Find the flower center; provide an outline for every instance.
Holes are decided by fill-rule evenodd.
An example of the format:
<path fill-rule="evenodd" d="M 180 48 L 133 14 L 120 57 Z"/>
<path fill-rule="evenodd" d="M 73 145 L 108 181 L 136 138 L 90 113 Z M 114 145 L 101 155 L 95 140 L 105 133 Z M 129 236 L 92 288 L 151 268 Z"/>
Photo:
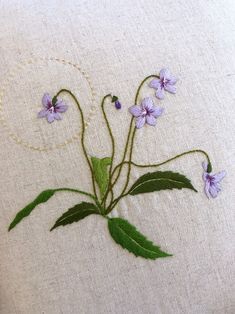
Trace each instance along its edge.
<path fill-rule="evenodd" d="M 161 88 L 162 88 L 166 87 L 164 86 L 168 84 L 169 80 L 165 78 L 162 78 L 160 82 L 161 86 Z"/>
<path fill-rule="evenodd" d="M 142 116 L 146 116 L 148 113 L 148 111 L 145 107 L 142 111 Z"/>
<path fill-rule="evenodd" d="M 54 106 L 52 105 L 49 109 L 49 110 L 52 114 L 55 110 Z"/>
<path fill-rule="evenodd" d="M 206 177 L 209 182 L 212 183 L 214 182 L 214 177 L 208 174 L 207 177 Z"/>

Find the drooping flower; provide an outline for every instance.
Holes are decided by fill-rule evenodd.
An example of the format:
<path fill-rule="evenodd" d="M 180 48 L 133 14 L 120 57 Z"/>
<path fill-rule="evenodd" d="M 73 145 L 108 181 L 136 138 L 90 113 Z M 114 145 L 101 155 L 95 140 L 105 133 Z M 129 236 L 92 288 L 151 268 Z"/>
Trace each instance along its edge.
<path fill-rule="evenodd" d="M 160 74 L 160 78 L 156 78 L 151 81 L 149 85 L 152 88 L 156 89 L 156 97 L 160 99 L 163 99 L 164 97 L 164 90 L 174 94 L 176 93 L 176 88 L 174 85 L 176 84 L 177 80 L 170 72 L 168 69 L 161 69 Z"/>
<path fill-rule="evenodd" d="M 213 198 L 217 197 L 218 194 L 221 190 L 220 184 L 221 180 L 225 177 L 226 173 L 225 171 L 222 171 L 218 173 L 215 174 L 207 173 L 208 165 L 205 161 L 203 164 L 204 173 L 203 174 L 203 179 L 205 183 L 205 185 L 204 190 L 208 198 L 212 197 Z"/>
<path fill-rule="evenodd" d="M 163 113 L 164 109 L 159 107 L 156 107 L 153 102 L 153 100 L 149 97 L 145 98 L 144 98 L 140 106 L 136 105 L 132 106 L 129 108 L 129 112 L 135 117 L 136 117 L 136 127 L 139 128 L 143 127 L 146 122 L 148 125 L 155 126 L 156 124 L 156 118 L 160 116 Z"/>
<path fill-rule="evenodd" d="M 120 102 L 118 101 L 120 100 L 116 100 L 115 103 L 115 107 L 117 110 L 121 109 L 122 106 Z"/>
<path fill-rule="evenodd" d="M 121 109 L 122 105 L 119 100 L 117 96 L 113 95 L 112 97 L 112 101 L 110 102 L 114 103 L 115 107 L 117 110 Z"/>
<path fill-rule="evenodd" d="M 44 109 L 39 112 L 38 115 L 39 118 L 43 118 L 46 117 L 48 122 L 51 123 L 56 119 L 57 120 L 61 120 L 62 118 L 61 113 L 65 112 L 68 108 L 68 107 L 64 102 L 63 100 L 55 98 L 53 101 L 52 97 L 47 93 L 45 93 L 42 98 L 42 104 L 44 108 Z"/>

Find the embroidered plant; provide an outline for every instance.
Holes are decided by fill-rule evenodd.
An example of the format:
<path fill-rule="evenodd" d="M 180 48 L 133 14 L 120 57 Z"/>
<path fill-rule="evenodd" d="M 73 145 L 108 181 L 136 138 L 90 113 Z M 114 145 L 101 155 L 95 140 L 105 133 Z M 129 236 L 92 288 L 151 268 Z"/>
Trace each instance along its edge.
<path fill-rule="evenodd" d="M 102 111 L 110 137 L 112 146 L 112 152 L 111 156 L 100 158 L 94 157 L 90 157 L 87 152 L 85 144 L 85 126 L 84 115 L 79 102 L 72 92 L 66 89 L 62 89 L 52 98 L 47 94 L 44 95 L 42 100 L 44 108 L 39 114 L 39 117 L 46 117 L 50 123 L 55 119 L 59 119 L 58 113 L 66 111 L 67 107 L 62 100 L 58 100 L 59 95 L 63 93 L 69 94 L 78 107 L 81 119 L 81 139 L 82 149 L 91 175 L 93 192 L 87 192 L 79 189 L 67 188 L 48 189 L 40 193 L 35 200 L 19 211 L 9 227 L 9 231 L 34 210 L 36 206 L 47 201 L 56 193 L 62 191 L 72 192 L 87 196 L 91 202 L 82 202 L 67 210 L 55 223 L 50 230 L 76 222 L 92 214 L 100 215 L 107 220 L 108 228 L 110 234 L 114 241 L 130 252 L 137 256 L 152 259 L 171 256 L 171 254 L 165 252 L 151 242 L 132 225 L 126 220 L 122 218 L 111 218 L 109 215 L 114 208 L 118 205 L 119 201 L 125 197 L 164 190 L 181 189 L 187 189 L 197 192 L 188 178 L 178 172 L 166 171 L 159 171 L 149 172 L 141 176 L 133 183 L 129 184 L 131 171 L 132 167 L 147 168 L 157 168 L 174 160 L 188 154 L 200 153 L 204 155 L 206 159 L 204 166 L 203 180 L 205 181 L 205 191 L 208 196 L 216 197 L 220 190 L 219 183 L 225 175 L 225 171 L 211 176 L 212 166 L 208 155 L 205 151 L 198 149 L 187 151 L 159 163 L 153 164 L 138 164 L 133 161 L 133 147 L 135 138 L 139 128 L 143 127 L 145 123 L 155 127 L 156 120 L 163 112 L 163 108 L 155 106 L 152 99 L 148 97 L 143 99 L 140 105 L 138 105 L 138 99 L 141 88 L 148 79 L 155 78 L 151 81 L 150 86 L 156 88 L 158 98 L 163 98 L 163 89 L 175 94 L 175 87 L 176 79 L 170 75 L 168 70 L 164 69 L 160 71 L 160 76 L 156 75 L 151 75 L 145 78 L 138 87 L 135 98 L 134 105 L 128 109 L 132 116 L 122 158 L 120 163 L 114 166 L 114 157 L 116 152 L 115 141 L 105 110 L 105 104 L 108 99 L 114 104 L 115 108 L 119 110 L 122 106 L 117 97 L 109 94 L 104 97 L 101 104 Z M 114 188 L 122 173 L 124 165 L 128 166 L 124 185 L 117 195 L 115 195 Z"/>
<path fill-rule="evenodd" d="M 61 113 L 64 113 L 68 108 L 68 107 L 64 102 L 63 100 L 60 100 L 55 97 L 52 99 L 50 95 L 47 93 L 46 92 L 43 96 L 42 101 L 42 105 L 45 108 L 38 113 L 38 117 L 41 118 L 46 117 L 48 122 L 51 123 L 56 119 L 57 120 L 61 120 L 62 118 Z"/>

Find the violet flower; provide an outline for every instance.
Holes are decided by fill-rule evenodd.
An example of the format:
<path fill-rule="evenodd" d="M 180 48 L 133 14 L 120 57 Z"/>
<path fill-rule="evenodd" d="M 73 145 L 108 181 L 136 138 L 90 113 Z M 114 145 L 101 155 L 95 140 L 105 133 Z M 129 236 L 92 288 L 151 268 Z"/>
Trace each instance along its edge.
<path fill-rule="evenodd" d="M 112 97 L 112 101 L 110 102 L 114 103 L 116 109 L 119 110 L 121 109 L 122 105 L 119 100 L 117 96 L 113 95 Z"/>
<path fill-rule="evenodd" d="M 120 102 L 118 101 L 120 100 L 116 100 L 115 103 L 115 107 L 117 110 L 121 109 L 122 106 Z"/>
<path fill-rule="evenodd" d="M 47 93 L 45 93 L 42 98 L 42 104 L 44 108 L 44 109 L 39 112 L 38 115 L 39 118 L 43 118 L 46 117 L 48 122 L 51 123 L 56 119 L 57 120 L 61 120 L 62 118 L 61 113 L 65 112 L 68 108 L 68 107 L 64 102 L 63 100 L 59 99 L 55 99 L 54 104 L 53 103 L 52 97 Z"/>
<path fill-rule="evenodd" d="M 135 117 L 136 117 L 136 127 L 139 128 L 143 127 L 146 122 L 148 125 L 155 126 L 156 124 L 156 118 L 160 116 L 163 113 L 164 109 L 159 107 L 155 106 L 152 99 L 148 97 L 149 98 L 144 98 L 140 106 L 136 105 L 133 106 L 129 108 L 129 112 Z"/>
<path fill-rule="evenodd" d="M 217 197 L 218 193 L 221 191 L 220 184 L 221 180 L 225 177 L 226 173 L 225 171 L 222 171 L 218 173 L 214 174 L 209 173 L 207 172 L 207 168 L 208 164 L 205 162 L 203 162 L 203 167 L 204 171 L 203 175 L 203 179 L 205 183 L 205 185 L 204 190 L 208 198 L 212 197 L 213 198 Z"/>
<path fill-rule="evenodd" d="M 174 94 L 176 93 L 176 88 L 174 85 L 176 84 L 177 80 L 174 76 L 173 77 L 168 69 L 162 69 L 160 72 L 160 78 L 156 78 L 151 81 L 149 85 L 151 87 L 155 89 L 156 89 L 156 97 L 160 99 L 163 99 L 164 97 L 164 90 Z"/>

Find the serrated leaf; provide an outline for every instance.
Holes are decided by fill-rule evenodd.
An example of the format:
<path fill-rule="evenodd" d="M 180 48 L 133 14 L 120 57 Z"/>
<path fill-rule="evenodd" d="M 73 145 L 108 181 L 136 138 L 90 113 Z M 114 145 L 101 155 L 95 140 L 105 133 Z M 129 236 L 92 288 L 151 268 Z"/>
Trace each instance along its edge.
<path fill-rule="evenodd" d="M 109 176 L 108 171 L 108 167 L 111 163 L 111 159 L 110 157 L 106 157 L 101 159 L 95 157 L 91 157 L 92 164 L 94 172 L 95 179 L 99 187 L 100 191 L 101 198 L 103 197 L 107 189 L 108 185 Z"/>
<path fill-rule="evenodd" d="M 66 212 L 58 219 L 54 225 L 50 230 L 51 231 L 57 227 L 60 226 L 64 226 L 68 224 L 70 224 L 74 222 L 77 222 L 82 219 L 92 214 L 99 214 L 99 210 L 94 204 L 85 202 L 81 202 L 83 203 L 78 204 L 71 208 Z"/>
<path fill-rule="evenodd" d="M 156 171 L 158 172 L 148 173 L 140 177 L 134 184 L 130 189 L 129 192 L 130 195 L 136 195 L 142 193 L 146 193 L 163 190 L 170 189 L 179 189 L 186 188 L 191 189 L 197 192 L 197 191 L 192 185 L 189 179 L 187 179 L 184 175 L 177 173 L 169 171 L 162 172 L 160 171 Z"/>
<path fill-rule="evenodd" d="M 20 211 L 19 211 L 10 225 L 8 229 L 8 231 L 9 231 L 17 225 L 21 220 L 29 215 L 33 210 L 36 206 L 47 201 L 53 196 L 56 191 L 51 189 L 50 190 L 46 190 L 42 192 L 38 195 L 34 201 L 29 204 Z"/>
<path fill-rule="evenodd" d="M 140 256 L 149 259 L 153 259 L 171 256 L 173 256 L 160 250 L 160 248 L 152 243 L 151 241 L 147 240 L 145 236 L 139 232 L 136 228 L 127 221 L 121 218 L 109 218 L 108 221 L 108 225 L 109 231 L 113 239 L 120 245 L 125 249 L 132 253 L 136 256 Z"/>

